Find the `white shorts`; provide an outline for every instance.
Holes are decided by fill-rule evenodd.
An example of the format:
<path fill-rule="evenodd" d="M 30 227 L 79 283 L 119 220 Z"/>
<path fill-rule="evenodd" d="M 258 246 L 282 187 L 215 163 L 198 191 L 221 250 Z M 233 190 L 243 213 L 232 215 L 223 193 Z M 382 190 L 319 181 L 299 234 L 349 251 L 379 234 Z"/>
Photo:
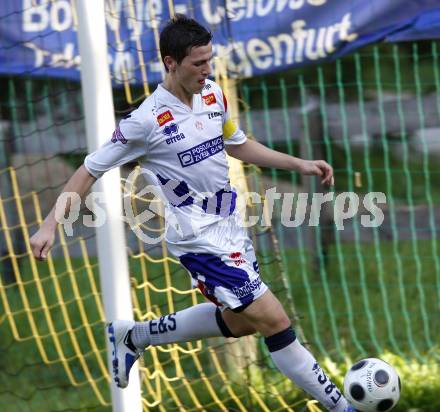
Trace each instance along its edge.
<path fill-rule="evenodd" d="M 259 269 L 253 246 L 245 228 L 241 227 L 241 218 L 238 212 L 234 213 L 220 222 L 203 228 L 198 236 L 187 238 L 175 243 L 168 242 L 168 248 L 172 254 L 176 256 L 191 275 L 193 287 L 198 287 L 207 299 L 212 301 L 222 310 L 228 308 L 236 311 L 240 311 L 266 292 L 268 288 L 262 281 L 259 274 Z"/>

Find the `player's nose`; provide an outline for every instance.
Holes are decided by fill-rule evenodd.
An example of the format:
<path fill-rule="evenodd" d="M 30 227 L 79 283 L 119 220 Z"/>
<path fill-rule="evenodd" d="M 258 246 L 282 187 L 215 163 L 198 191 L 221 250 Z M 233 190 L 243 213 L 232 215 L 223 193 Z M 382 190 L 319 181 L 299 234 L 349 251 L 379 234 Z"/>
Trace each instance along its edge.
<path fill-rule="evenodd" d="M 211 64 L 208 62 L 204 65 L 202 73 L 205 76 L 209 76 L 211 74 L 212 70 Z"/>

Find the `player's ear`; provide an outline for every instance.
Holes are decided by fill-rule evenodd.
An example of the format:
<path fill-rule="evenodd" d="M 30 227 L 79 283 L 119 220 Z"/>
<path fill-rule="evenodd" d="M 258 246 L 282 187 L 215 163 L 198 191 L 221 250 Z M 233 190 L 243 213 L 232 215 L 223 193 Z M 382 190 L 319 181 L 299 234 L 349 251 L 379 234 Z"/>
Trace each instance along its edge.
<path fill-rule="evenodd" d="M 176 70 L 177 64 L 175 60 L 170 56 L 165 56 L 163 60 L 164 60 L 164 63 L 170 72 L 175 72 Z"/>

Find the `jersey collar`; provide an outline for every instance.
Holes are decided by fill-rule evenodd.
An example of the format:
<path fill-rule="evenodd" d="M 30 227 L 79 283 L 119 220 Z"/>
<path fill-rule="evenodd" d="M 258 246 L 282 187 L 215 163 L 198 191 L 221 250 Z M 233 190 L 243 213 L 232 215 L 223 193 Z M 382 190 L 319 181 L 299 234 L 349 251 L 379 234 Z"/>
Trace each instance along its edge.
<path fill-rule="evenodd" d="M 196 111 L 199 98 L 200 100 L 200 95 L 193 95 L 192 105 L 192 109 L 184 103 L 178 98 L 173 94 L 166 89 L 163 85 L 163 82 L 157 86 L 159 103 L 169 107 L 174 106 L 178 106 L 184 108 L 187 112 L 192 112 Z"/>

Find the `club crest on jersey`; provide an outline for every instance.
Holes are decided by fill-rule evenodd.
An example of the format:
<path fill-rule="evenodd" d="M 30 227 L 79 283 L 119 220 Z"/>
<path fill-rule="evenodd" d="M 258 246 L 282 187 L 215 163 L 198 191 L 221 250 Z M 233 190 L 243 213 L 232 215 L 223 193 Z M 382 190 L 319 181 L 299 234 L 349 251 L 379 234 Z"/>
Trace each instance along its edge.
<path fill-rule="evenodd" d="M 118 126 L 113 133 L 112 136 L 111 142 L 113 143 L 117 143 L 117 141 L 119 141 L 123 144 L 125 144 L 128 142 L 127 140 L 122 133 L 119 127 L 120 126 Z"/>
<path fill-rule="evenodd" d="M 170 111 L 168 109 L 167 111 L 157 116 L 157 119 L 159 126 L 162 126 L 170 121 L 174 120 L 174 119 Z"/>
<path fill-rule="evenodd" d="M 175 142 L 180 140 L 185 139 L 185 135 L 182 133 L 178 133 L 178 125 L 174 123 L 172 123 L 164 127 L 163 133 L 166 137 L 167 135 L 166 143 L 169 144 L 175 143 Z"/>
<path fill-rule="evenodd" d="M 211 93 L 205 96 L 202 96 L 206 105 L 211 105 L 216 103 L 216 98 L 214 94 L 215 93 Z"/>

